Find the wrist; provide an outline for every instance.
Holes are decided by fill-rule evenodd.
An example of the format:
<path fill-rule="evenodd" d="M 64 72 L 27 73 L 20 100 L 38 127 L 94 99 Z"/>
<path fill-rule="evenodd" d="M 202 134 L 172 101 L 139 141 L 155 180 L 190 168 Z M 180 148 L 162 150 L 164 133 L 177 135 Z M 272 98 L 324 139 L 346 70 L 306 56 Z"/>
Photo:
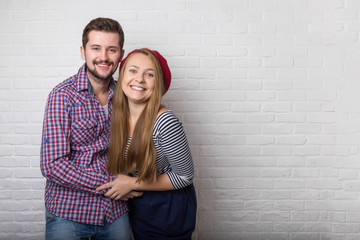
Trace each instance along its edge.
<path fill-rule="evenodd" d="M 140 182 L 138 182 L 138 177 L 133 177 L 133 184 L 132 182 L 133 186 L 132 184 L 134 190 L 137 191 L 142 191 L 140 188 Z"/>
<path fill-rule="evenodd" d="M 134 190 L 138 190 L 136 189 L 138 185 L 136 182 L 138 178 L 137 177 L 133 177 L 126 175 L 121 174 L 117 175 L 117 176 L 121 182 L 122 180 L 126 186 L 127 185 L 130 189 Z"/>

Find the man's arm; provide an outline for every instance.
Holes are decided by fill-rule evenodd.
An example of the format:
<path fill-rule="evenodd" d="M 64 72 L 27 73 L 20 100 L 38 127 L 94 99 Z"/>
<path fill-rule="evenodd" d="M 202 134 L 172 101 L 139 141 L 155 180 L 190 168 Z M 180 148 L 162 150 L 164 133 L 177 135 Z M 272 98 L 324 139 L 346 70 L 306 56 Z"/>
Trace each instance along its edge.
<path fill-rule="evenodd" d="M 52 91 L 49 96 L 46 107 L 43 126 L 41 150 L 40 156 L 41 170 L 43 175 L 48 179 L 66 187 L 95 194 L 99 194 L 100 193 L 95 191 L 95 188 L 114 179 L 108 175 L 77 167 L 70 159 L 71 151 L 70 145 L 71 137 L 71 119 L 69 113 L 69 106 L 67 98 L 65 95 L 58 92 Z"/>

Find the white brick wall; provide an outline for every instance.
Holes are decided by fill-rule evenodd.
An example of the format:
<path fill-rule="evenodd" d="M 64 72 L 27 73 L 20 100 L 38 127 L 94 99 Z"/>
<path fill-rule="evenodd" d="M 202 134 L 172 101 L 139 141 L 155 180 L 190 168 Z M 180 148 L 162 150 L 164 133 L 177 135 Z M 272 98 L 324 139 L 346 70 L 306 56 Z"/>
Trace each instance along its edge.
<path fill-rule="evenodd" d="M 80 55 L 81 31 L 90 19 L 100 16 L 116 18 L 122 25 L 126 34 L 125 48 L 127 52 L 137 47 L 150 47 L 158 50 L 166 56 L 173 72 L 173 83 L 164 101 L 183 121 L 191 147 L 196 168 L 196 185 L 198 197 L 198 223 L 194 239 L 293 240 L 360 240 L 360 106 L 360 0 L 132 0 L 105 0 L 101 2 L 92 0 L 0 0 L 0 239 L 44 239 L 44 210 L 43 197 L 44 181 L 39 169 L 39 150 L 44 106 L 47 95 L 53 86 L 76 72 L 82 62 Z"/>

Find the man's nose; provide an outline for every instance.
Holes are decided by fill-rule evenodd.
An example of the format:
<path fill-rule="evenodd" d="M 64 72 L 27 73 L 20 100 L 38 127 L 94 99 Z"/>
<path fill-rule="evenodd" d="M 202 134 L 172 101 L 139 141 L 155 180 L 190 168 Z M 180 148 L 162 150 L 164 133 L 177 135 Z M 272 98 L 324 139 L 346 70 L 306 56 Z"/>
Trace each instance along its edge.
<path fill-rule="evenodd" d="M 102 50 L 100 53 L 100 59 L 103 60 L 108 60 L 108 52 L 106 50 Z"/>

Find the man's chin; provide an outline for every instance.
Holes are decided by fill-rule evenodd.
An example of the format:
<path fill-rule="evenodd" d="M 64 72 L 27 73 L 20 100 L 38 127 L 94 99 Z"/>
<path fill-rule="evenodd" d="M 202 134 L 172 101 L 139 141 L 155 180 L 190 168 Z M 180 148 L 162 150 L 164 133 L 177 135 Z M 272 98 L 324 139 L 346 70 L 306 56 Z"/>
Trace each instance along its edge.
<path fill-rule="evenodd" d="M 109 81 L 107 80 L 111 79 L 112 75 L 109 75 L 105 76 L 94 76 L 98 79 L 104 81 Z"/>
<path fill-rule="evenodd" d="M 96 71 L 95 73 L 90 71 L 90 74 L 95 78 L 101 81 L 107 81 L 112 78 L 112 75 L 114 74 L 105 74 L 107 75 L 103 74 L 105 75 L 98 74 Z"/>

